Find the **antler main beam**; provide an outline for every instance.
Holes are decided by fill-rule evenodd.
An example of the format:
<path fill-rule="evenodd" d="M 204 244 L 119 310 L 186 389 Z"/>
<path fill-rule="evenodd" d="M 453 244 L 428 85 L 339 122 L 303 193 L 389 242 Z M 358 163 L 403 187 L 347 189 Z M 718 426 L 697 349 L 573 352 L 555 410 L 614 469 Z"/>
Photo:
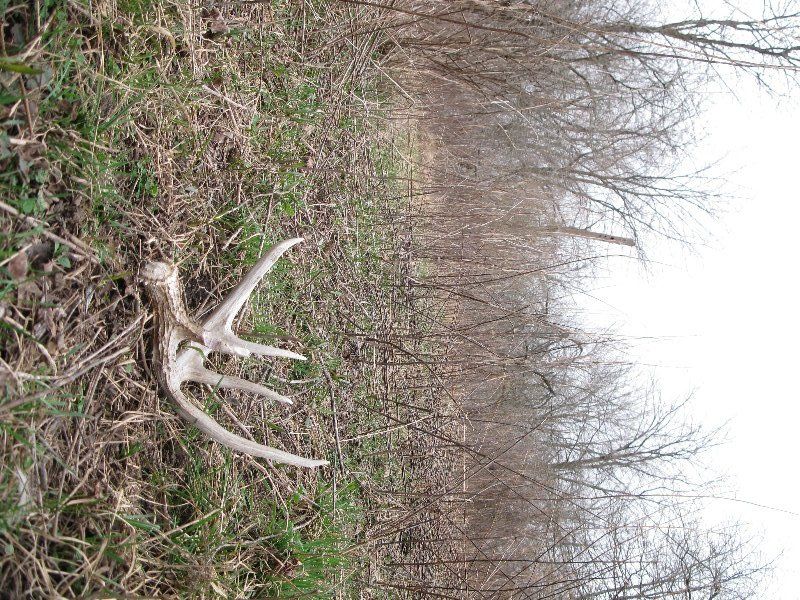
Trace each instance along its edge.
<path fill-rule="evenodd" d="M 148 262 L 141 267 L 140 276 L 153 300 L 156 328 L 153 347 L 153 359 L 161 387 L 176 405 L 181 416 L 219 443 L 238 452 L 280 463 L 312 468 L 326 465 L 328 461 L 308 459 L 260 444 L 229 432 L 191 401 L 181 390 L 181 383 L 192 381 L 219 388 L 238 389 L 260 395 L 275 401 L 290 404 L 291 400 L 259 384 L 236 377 L 219 374 L 206 368 L 204 364 L 209 353 L 213 351 L 240 356 L 256 355 L 304 360 L 304 356 L 290 351 L 247 341 L 236 336 L 232 330 L 233 321 L 261 279 L 287 250 L 302 241 L 302 238 L 293 238 L 275 245 L 260 259 L 207 318 L 199 323 L 189 317 L 183 299 L 182 288 L 176 267 L 162 262 Z"/>

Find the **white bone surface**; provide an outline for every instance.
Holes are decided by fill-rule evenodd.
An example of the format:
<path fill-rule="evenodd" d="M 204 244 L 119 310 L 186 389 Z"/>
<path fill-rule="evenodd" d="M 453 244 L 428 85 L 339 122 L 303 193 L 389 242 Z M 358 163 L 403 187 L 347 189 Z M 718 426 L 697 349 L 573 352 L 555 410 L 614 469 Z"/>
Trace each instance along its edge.
<path fill-rule="evenodd" d="M 241 356 L 256 355 L 305 360 L 304 356 L 287 350 L 241 340 L 232 330 L 233 321 L 261 279 L 287 250 L 302 241 L 302 238 L 293 238 L 275 245 L 260 259 L 207 318 L 199 323 L 189 317 L 184 305 L 177 267 L 165 263 L 151 262 L 141 266 L 140 275 L 153 300 L 156 327 L 153 346 L 153 360 L 161 386 L 176 405 L 180 415 L 215 441 L 236 451 L 275 462 L 311 468 L 327 465 L 328 461 L 309 459 L 257 443 L 228 431 L 192 402 L 181 390 L 181 383 L 192 381 L 219 388 L 238 389 L 263 396 L 274 401 L 291 404 L 291 400 L 262 385 L 236 377 L 218 374 L 203 366 L 209 353 L 215 351 Z M 186 347 L 179 349 L 181 342 L 190 342 Z"/>

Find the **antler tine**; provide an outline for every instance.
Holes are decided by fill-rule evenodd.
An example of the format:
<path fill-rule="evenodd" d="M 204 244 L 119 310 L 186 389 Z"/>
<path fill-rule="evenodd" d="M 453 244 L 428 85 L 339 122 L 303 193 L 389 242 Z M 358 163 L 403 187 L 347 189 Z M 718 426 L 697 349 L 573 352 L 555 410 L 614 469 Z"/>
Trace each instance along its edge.
<path fill-rule="evenodd" d="M 267 459 L 280 463 L 309 468 L 314 468 L 327 465 L 329 461 L 308 459 L 249 440 L 228 431 L 188 399 L 180 389 L 181 380 L 171 380 L 166 387 L 169 395 L 176 404 L 179 412 L 184 419 L 198 428 L 215 441 L 231 449 L 248 455 Z"/>
<path fill-rule="evenodd" d="M 204 368 L 192 374 L 189 380 L 207 385 L 224 389 L 236 389 L 260 395 L 277 402 L 285 404 L 292 405 L 293 401 L 289 398 L 271 390 L 264 386 L 238 377 L 223 375 Z"/>
<path fill-rule="evenodd" d="M 251 268 L 218 306 L 203 322 L 204 327 L 210 330 L 223 329 L 230 333 L 234 318 L 238 313 L 259 282 L 285 252 L 295 245 L 303 241 L 303 238 L 293 238 L 279 243 L 270 248 L 264 256 Z"/>
<path fill-rule="evenodd" d="M 241 340 L 231 330 L 233 319 L 260 280 L 286 250 L 300 242 L 303 238 L 295 238 L 278 244 L 268 251 L 208 318 L 200 325 L 188 317 L 182 297 L 182 291 L 176 267 L 162 263 L 146 263 L 141 269 L 140 276 L 147 286 L 154 304 L 156 331 L 153 348 L 154 360 L 159 380 L 166 393 L 176 404 L 180 415 L 220 444 L 239 452 L 285 464 L 311 468 L 327 465 L 328 461 L 308 459 L 254 442 L 228 431 L 186 397 L 180 388 L 184 381 L 193 381 L 217 387 L 238 389 L 262 395 L 279 402 L 291 404 L 291 400 L 259 384 L 236 377 L 216 373 L 203 366 L 209 352 L 216 350 L 241 355 L 256 354 L 305 360 L 303 356 L 290 351 Z M 187 340 L 194 343 L 180 350 L 180 343 Z"/>
<path fill-rule="evenodd" d="M 306 357 L 291 351 L 247 341 L 240 338 L 232 332 L 232 322 L 259 282 L 289 248 L 303 241 L 303 238 L 292 238 L 274 246 L 252 267 L 219 305 L 203 322 L 203 343 L 213 350 L 246 357 L 252 354 L 266 356 L 287 358 L 305 361 Z"/>
<path fill-rule="evenodd" d="M 293 401 L 289 398 L 271 390 L 265 386 L 237 377 L 220 374 L 206 368 L 203 363 L 211 349 L 204 346 L 189 346 L 179 352 L 176 361 L 179 370 L 186 373 L 183 381 L 192 381 L 224 389 L 236 389 L 264 396 L 278 402 L 291 405 Z"/>
<path fill-rule="evenodd" d="M 242 339 L 231 333 L 224 333 L 220 334 L 215 332 L 212 336 L 211 342 L 215 344 L 214 350 L 235 355 L 246 357 L 252 354 L 263 356 L 291 359 L 305 361 L 306 357 L 300 354 L 287 350 L 271 346 L 259 344 Z M 204 337 L 208 335 L 204 333 Z"/>

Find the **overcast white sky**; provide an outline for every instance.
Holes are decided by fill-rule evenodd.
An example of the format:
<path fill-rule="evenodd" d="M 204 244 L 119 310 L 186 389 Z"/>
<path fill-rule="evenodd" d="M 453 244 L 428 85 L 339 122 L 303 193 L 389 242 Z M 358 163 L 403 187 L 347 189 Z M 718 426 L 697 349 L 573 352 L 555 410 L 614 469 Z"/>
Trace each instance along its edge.
<path fill-rule="evenodd" d="M 664 265 L 643 269 L 632 260 L 609 259 L 609 276 L 597 282 L 598 289 L 580 301 L 599 327 L 615 323 L 617 330 L 631 336 L 656 336 L 663 340 L 636 343 L 632 355 L 644 364 L 657 364 L 656 373 L 668 395 L 680 397 L 695 388 L 694 411 L 711 425 L 729 422 L 729 442 L 713 453 L 715 468 L 732 476 L 740 498 L 800 514 L 800 430 L 800 361 L 800 267 L 800 95 L 779 103 L 758 92 L 753 85 L 737 82 L 738 100 L 726 95 L 714 95 L 704 122 L 709 139 L 697 150 L 698 161 L 710 162 L 724 156 L 722 166 L 739 193 L 712 232 L 716 239 L 707 247 L 696 248 L 694 257 L 664 244 L 649 249 L 649 258 Z M 762 597 L 771 600 L 800 600 L 800 517 L 730 502 L 714 501 L 711 506 L 713 516 L 738 517 L 764 532 L 766 554 L 774 554 L 783 549 L 772 587 Z"/>

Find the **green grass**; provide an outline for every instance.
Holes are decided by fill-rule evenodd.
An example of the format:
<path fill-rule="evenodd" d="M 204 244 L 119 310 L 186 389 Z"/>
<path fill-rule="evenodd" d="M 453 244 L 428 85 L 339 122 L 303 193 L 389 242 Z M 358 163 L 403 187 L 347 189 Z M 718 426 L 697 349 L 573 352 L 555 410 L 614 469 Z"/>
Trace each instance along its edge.
<path fill-rule="evenodd" d="M 413 393 L 402 390 L 402 377 L 384 345 L 365 343 L 352 351 L 353 339 L 390 336 L 408 314 L 397 304 L 399 230 L 385 224 L 403 205 L 398 155 L 382 147 L 390 139 L 362 108 L 381 108 L 375 80 L 350 64 L 361 52 L 339 34 L 350 14 L 328 0 L 298 4 L 287 0 L 222 11 L 230 31 L 210 37 L 204 31 L 212 17 L 191 4 L 141 0 L 76 4 L 50 0 L 40 8 L 48 26 L 40 32 L 27 6 L 4 7 L 5 19 L 41 41 L 26 65 L 42 72 L 0 69 L 0 106 L 5 112 L 0 140 L 0 196 L 14 209 L 37 220 L 34 225 L 3 211 L 0 215 L 0 302 L 4 308 L 0 353 L 5 365 L 0 430 L 0 577 L 9 593 L 30 597 L 75 597 L 129 593 L 183 598 L 360 597 L 370 572 L 380 574 L 388 563 L 365 541 L 405 500 L 374 494 L 375 487 L 411 485 L 403 448 L 413 445 L 407 431 L 380 433 L 391 425 L 387 398 L 395 398 L 394 418 L 412 420 Z M 143 259 L 180 262 L 189 308 L 206 310 L 272 243 L 295 235 L 307 238 L 272 270 L 237 326 L 246 336 L 299 350 L 310 357 L 308 363 L 215 357 L 218 368 L 263 382 L 296 400 L 291 411 L 240 395 L 196 389 L 189 393 L 228 429 L 237 430 L 226 406 L 257 440 L 292 452 L 331 460 L 334 468 L 316 472 L 269 466 L 227 451 L 178 419 L 158 389 L 149 363 L 150 305 L 135 276 Z M 10 261 L 22 252 L 31 259 L 23 278 L 13 275 Z M 31 112 L 21 104 L 20 85 L 24 85 Z M 36 142 L 21 152 L 18 139 Z M 342 440 L 343 463 L 338 456 L 336 435 Z M 342 86 L 338 79 L 346 72 L 354 75 Z"/>
<path fill-rule="evenodd" d="M 384 434 L 381 430 L 418 416 L 409 406 L 426 404 L 407 389 L 385 345 L 353 341 L 390 336 L 405 325 L 410 304 L 397 304 L 400 231 L 391 225 L 391 214 L 404 210 L 399 157 L 362 107 L 381 108 L 376 82 L 350 64 L 361 53 L 339 34 L 348 14 L 334 2 L 319 0 L 301 6 L 289 0 L 222 11 L 230 31 L 212 37 L 203 32 L 212 17 L 191 4 L 136 0 L 98 5 L 50 0 L 40 8 L 50 21 L 41 32 L 27 6 L 4 7 L 6 23 L 19 24 L 29 40 L 40 33 L 38 49 L 22 68 L 1 70 L 0 195 L 14 210 L 37 219 L 34 224 L 0 211 L 0 305 L 4 306 L 0 344 L 3 363 L 0 435 L 0 578 L 12 596 L 85 598 L 93 594 L 138 594 L 187 598 L 355 598 L 370 588 L 369 572 L 390 580 L 386 558 L 366 542 L 406 499 L 375 495 L 376 488 L 412 489 L 406 450 L 417 444 L 403 428 Z M 291 411 L 242 395 L 196 389 L 189 393 L 227 428 L 238 430 L 226 406 L 257 440 L 292 452 L 331 460 L 333 468 L 315 472 L 269 466 L 227 451 L 181 421 L 158 390 L 149 361 L 151 326 L 149 303 L 134 275 L 143 259 L 171 260 L 180 263 L 189 308 L 205 310 L 273 243 L 296 235 L 307 238 L 272 270 L 237 326 L 248 337 L 302 351 L 309 362 L 216 358 L 217 368 L 263 382 L 296 401 Z M 31 259 L 23 277 L 12 274 L 11 260 L 23 252 Z M 29 115 L 21 102 L 20 84 L 34 107 Z M 337 83 L 344 72 L 356 73 L 345 86 Z"/>

